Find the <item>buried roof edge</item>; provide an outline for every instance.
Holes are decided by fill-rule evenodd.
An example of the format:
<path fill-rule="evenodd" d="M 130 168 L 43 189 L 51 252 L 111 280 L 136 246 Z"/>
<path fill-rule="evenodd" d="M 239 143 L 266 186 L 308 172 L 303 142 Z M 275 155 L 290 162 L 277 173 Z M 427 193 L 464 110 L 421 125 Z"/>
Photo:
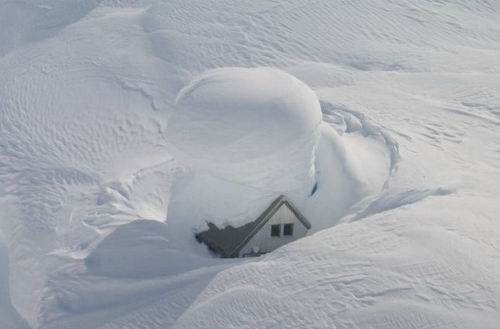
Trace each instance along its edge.
<path fill-rule="evenodd" d="M 288 199 L 284 198 L 283 203 L 285 203 L 288 207 L 291 210 L 307 229 L 310 229 L 312 225 L 311 224 L 305 217 Z"/>
<path fill-rule="evenodd" d="M 293 204 L 287 199 L 285 195 L 280 195 L 271 203 L 269 207 L 265 209 L 259 217 L 254 221 L 255 225 L 251 231 L 240 244 L 238 244 L 234 250 L 227 256 L 231 257 L 235 257 L 241 250 L 249 241 L 267 222 L 277 211 L 280 207 L 284 204 L 292 211 L 297 218 L 307 229 L 311 229 L 311 224 Z"/>

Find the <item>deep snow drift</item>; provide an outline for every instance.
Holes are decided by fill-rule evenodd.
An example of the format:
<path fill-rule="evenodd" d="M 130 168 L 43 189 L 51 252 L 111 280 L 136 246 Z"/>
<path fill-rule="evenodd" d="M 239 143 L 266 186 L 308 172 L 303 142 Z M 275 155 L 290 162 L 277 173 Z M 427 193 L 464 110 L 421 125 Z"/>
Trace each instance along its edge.
<path fill-rule="evenodd" d="M 188 171 L 176 176 L 171 191 L 166 223 L 176 235 L 170 237 L 182 245 L 192 244 L 193 230 L 205 229 L 207 221 L 223 227 L 229 224 L 239 226 L 254 220 L 277 196 L 284 194 L 305 211 L 315 231 L 333 225 L 356 202 L 382 186 L 390 171 L 389 157 L 386 147 L 359 136 L 339 136 L 345 129 L 336 130 L 322 122 L 320 103 L 315 93 L 305 84 L 291 75 L 277 69 L 265 68 L 234 68 L 210 69 L 194 79 L 179 92 L 173 112 L 169 116 L 166 134 L 171 153 Z M 371 168 L 363 173 L 354 171 L 355 166 L 362 166 L 364 161 L 371 161 Z M 373 177 L 376 181 L 371 183 L 367 177 Z"/>
<path fill-rule="evenodd" d="M 315 155 L 320 134 L 321 112 L 319 101 L 312 90 L 296 78 L 280 70 L 268 68 L 224 68 L 206 71 L 181 90 L 177 98 L 174 111 L 170 116 L 166 130 L 166 138 L 171 146 L 171 155 L 192 172 L 178 178 L 171 194 L 167 223 L 189 228 L 204 225 L 207 220 L 220 226 L 228 224 L 241 225 L 255 219 L 277 195 L 286 194 L 301 205 L 308 198 L 316 182 Z M 183 240 L 191 240 L 192 231 L 188 231 Z"/>
<path fill-rule="evenodd" d="M 306 85 L 291 75 L 276 69 L 264 68 L 257 69 L 233 68 L 225 68 L 206 72 L 183 89 L 177 98 L 174 112 L 169 117 L 166 135 L 167 139 L 175 148 L 171 151 L 178 161 L 199 171 L 257 188 L 288 192 L 300 191 L 307 194 L 314 180 L 314 153 L 319 135 L 319 126 L 321 122 L 321 111 L 319 102 L 313 91 Z"/>
<path fill-rule="evenodd" d="M 0 327 L 4 329 L 25 329 L 29 328 L 28 323 L 19 315 L 17 311 L 12 305 L 10 296 L 9 279 L 9 259 L 7 246 L 2 235 L 0 233 Z"/>
<path fill-rule="evenodd" d="M 7 247 L 0 247 L 0 326 L 25 327 L 23 316 L 32 328 L 54 329 L 277 328 L 367 328 L 394 329 L 427 328 L 497 328 L 500 321 L 500 232 L 497 218 L 500 192 L 500 5 L 497 0 L 398 1 L 304 1 L 154 0 L 0 1 L 0 228 Z M 192 238 L 192 230 L 202 216 L 186 218 L 194 212 L 223 213 L 232 220 L 243 221 L 266 202 L 261 188 L 297 190 L 296 203 L 313 224 L 314 234 L 258 259 L 229 261 L 215 258 Z M 267 111 L 262 122 L 251 115 L 267 110 L 266 106 L 236 108 L 233 116 L 205 117 L 203 111 L 224 110 L 212 104 L 237 98 L 243 105 L 286 91 L 289 84 L 303 86 L 278 102 L 295 99 L 278 117 Z M 310 95 L 311 88 L 319 101 L 322 117 L 289 113 L 300 94 Z M 255 73 L 236 74 L 238 82 L 255 82 L 245 88 L 229 85 L 223 96 L 215 84 L 193 86 L 221 75 L 245 71 Z M 229 67 L 252 68 L 272 67 L 284 72 L 265 78 L 268 69 L 220 69 Z M 286 159 L 290 176 L 274 176 Z M 241 98 L 254 89 L 259 97 L 242 103 Z M 237 197 L 257 201 L 245 203 L 220 203 Z M 197 123 L 203 125 L 186 136 L 181 130 Z M 183 91 L 202 91 L 200 103 Z M 264 153 L 272 155 L 270 166 L 262 166 Z M 227 138 L 243 137 L 227 145 Z M 305 137 L 314 131 L 317 139 Z"/>

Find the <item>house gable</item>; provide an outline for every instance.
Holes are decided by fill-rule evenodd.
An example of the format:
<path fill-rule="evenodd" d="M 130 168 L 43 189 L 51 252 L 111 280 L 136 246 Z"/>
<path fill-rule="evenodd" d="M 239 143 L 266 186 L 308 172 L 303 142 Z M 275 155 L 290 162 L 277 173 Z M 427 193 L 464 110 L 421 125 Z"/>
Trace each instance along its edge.
<path fill-rule="evenodd" d="M 249 242 L 268 222 L 280 209 L 284 208 L 289 210 L 297 219 L 304 227 L 306 231 L 311 228 L 311 224 L 305 218 L 287 199 L 284 195 L 281 195 L 271 203 L 271 204 L 259 217 L 255 222 L 257 223 L 253 228 L 251 232 L 241 242 L 235 249 L 232 253 L 235 257 L 239 256 L 241 251 Z"/>
<path fill-rule="evenodd" d="M 299 218 L 287 203 L 282 203 L 269 217 L 253 235 L 248 237 L 238 251 L 238 257 L 266 253 L 276 249 L 299 238 L 303 237 L 307 235 L 308 227 Z M 285 227 L 287 227 L 287 232 L 285 232 Z"/>
<path fill-rule="evenodd" d="M 260 240 L 264 239 L 264 233 L 258 233 L 265 227 L 269 227 L 268 221 L 274 222 L 277 216 L 291 218 L 287 221 L 294 223 L 298 228 L 296 232 L 304 237 L 311 225 L 299 211 L 287 200 L 285 196 L 281 195 L 280 197 L 276 198 L 266 210 L 254 221 L 239 227 L 228 226 L 220 230 L 214 223 L 207 223 L 210 229 L 196 234 L 197 240 L 206 244 L 210 249 L 224 257 L 237 257 L 241 255 L 241 251 L 247 246 L 249 242 L 256 239 L 255 237 L 257 234 Z M 286 240 L 295 240 L 293 239 L 286 239 L 279 244 L 287 244 Z"/>

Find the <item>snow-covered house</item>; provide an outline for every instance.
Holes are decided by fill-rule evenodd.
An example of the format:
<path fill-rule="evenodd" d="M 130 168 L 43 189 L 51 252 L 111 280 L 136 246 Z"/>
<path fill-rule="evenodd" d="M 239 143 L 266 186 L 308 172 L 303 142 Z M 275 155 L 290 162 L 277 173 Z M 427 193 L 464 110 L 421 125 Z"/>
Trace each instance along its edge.
<path fill-rule="evenodd" d="M 197 233 L 196 238 L 199 242 L 203 242 L 213 251 L 222 257 L 227 258 L 255 256 L 269 252 L 297 239 L 306 236 L 308 231 L 311 227 L 310 223 L 291 202 L 285 196 L 281 195 L 273 201 L 267 209 L 255 220 L 239 227 L 227 226 L 222 229 L 218 228 L 215 224 L 209 222 L 207 230 Z"/>

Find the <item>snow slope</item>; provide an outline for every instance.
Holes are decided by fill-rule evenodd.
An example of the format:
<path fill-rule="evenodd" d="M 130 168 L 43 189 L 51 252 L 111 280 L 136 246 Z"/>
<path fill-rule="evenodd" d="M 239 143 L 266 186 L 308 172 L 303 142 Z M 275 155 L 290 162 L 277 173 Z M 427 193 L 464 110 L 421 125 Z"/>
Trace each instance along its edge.
<path fill-rule="evenodd" d="M 28 324 L 19 314 L 13 306 L 11 302 L 9 284 L 9 267 L 8 250 L 6 245 L 2 236 L 0 234 L 0 326 L 6 329 L 29 328 Z"/>
<path fill-rule="evenodd" d="M 283 186 L 284 190 L 302 189 L 310 185 L 305 176 L 314 172 L 312 161 L 319 134 L 319 126 L 321 122 L 321 110 L 319 102 L 313 91 L 303 83 L 292 76 L 276 69 L 264 68 L 222 68 L 207 72 L 180 91 L 176 104 L 176 109 L 169 118 L 167 129 L 167 139 L 173 147 L 171 151 L 177 160 L 182 162 L 198 171 L 204 171 L 231 181 L 243 183 L 260 188 L 267 186 Z M 285 162 L 296 162 L 297 166 L 289 166 L 291 179 L 297 176 L 295 185 L 287 180 L 280 182 L 278 178 L 270 179 L 282 170 Z M 256 134 L 256 126 L 260 129 Z"/>
<path fill-rule="evenodd" d="M 221 68 L 205 72 L 181 90 L 176 100 L 175 109 L 168 119 L 166 138 L 171 146 L 170 152 L 180 164 L 188 168 L 192 173 L 179 178 L 171 195 L 167 217 L 169 224 L 174 220 L 188 229 L 182 239 L 192 241 L 192 227 L 204 227 L 207 221 L 220 226 L 230 223 L 234 226 L 242 225 L 254 220 L 278 195 L 285 194 L 301 205 L 310 195 L 316 183 L 315 157 L 320 136 L 322 117 L 319 101 L 313 91 L 306 85 L 291 75 L 277 69 L 265 68 Z"/>
<path fill-rule="evenodd" d="M 0 229 L 9 253 L 9 279 L 5 256 L 0 256 L 0 325 L 26 328 L 22 315 L 33 329 L 162 328 L 497 328 L 500 321 L 500 230 L 497 218 L 500 192 L 500 4 L 497 0 L 355 1 L 326 0 L 256 1 L 214 1 L 106 0 L 98 1 L 0 0 Z M 299 206 L 315 223 L 315 234 L 263 257 L 250 260 L 220 261 L 192 241 L 181 246 L 175 238 L 190 228 L 170 214 L 189 192 L 185 180 L 210 187 L 210 178 L 185 170 L 171 153 L 168 124 L 179 91 L 207 70 L 225 67 L 274 67 L 293 75 L 314 90 L 320 102 L 323 118 L 314 166 L 318 183 L 316 192 Z M 207 189 L 202 198 L 219 199 Z M 223 190 L 230 195 L 232 181 Z"/>

